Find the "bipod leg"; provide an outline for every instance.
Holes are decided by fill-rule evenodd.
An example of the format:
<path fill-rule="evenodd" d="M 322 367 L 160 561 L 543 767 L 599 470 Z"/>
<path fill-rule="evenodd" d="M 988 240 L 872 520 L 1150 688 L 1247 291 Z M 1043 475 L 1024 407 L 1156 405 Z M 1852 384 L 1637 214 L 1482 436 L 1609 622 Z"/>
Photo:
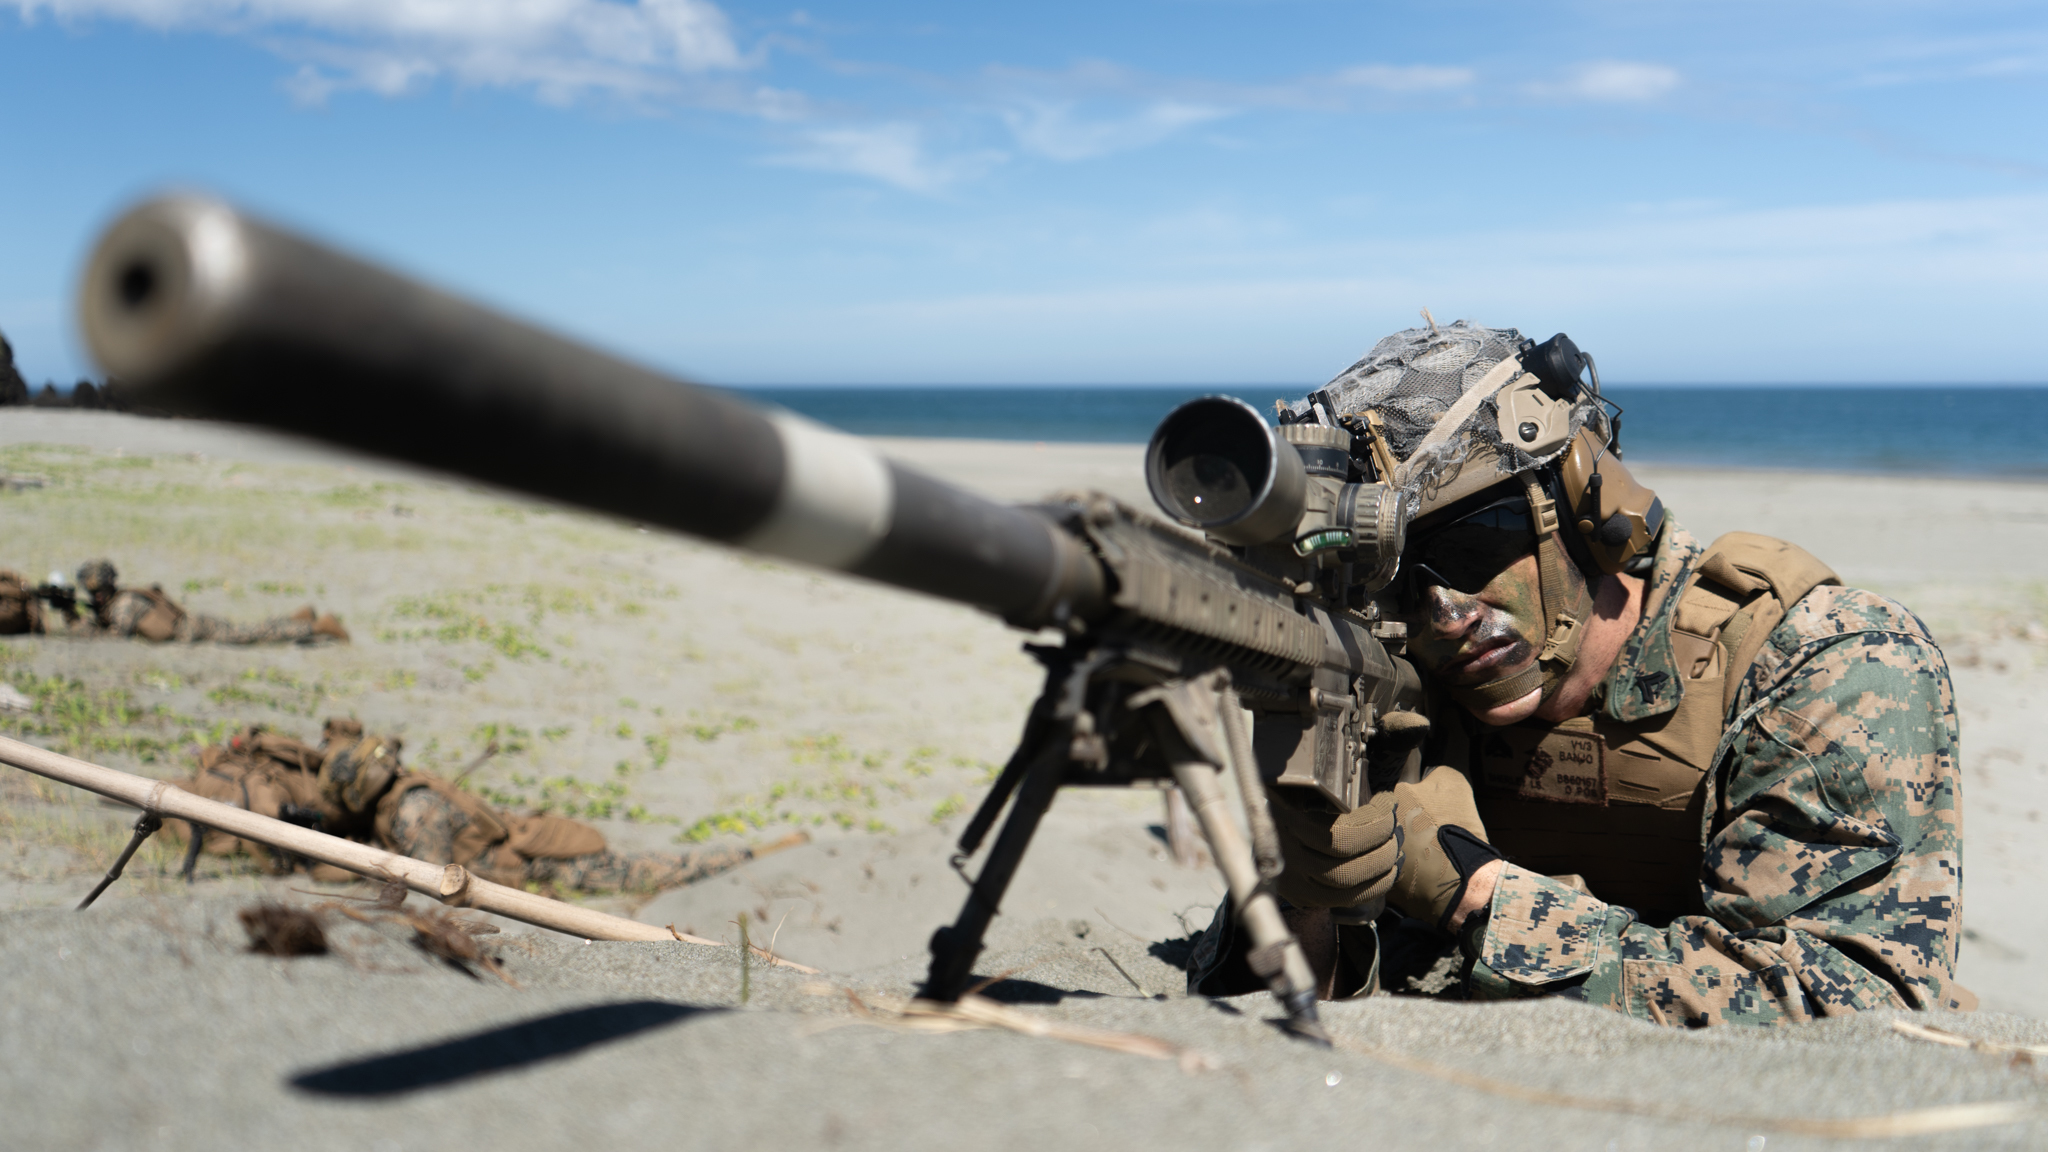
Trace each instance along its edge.
<path fill-rule="evenodd" d="M 1331 1042 L 1319 1021 L 1316 1005 L 1317 981 L 1302 949 L 1287 927 L 1274 897 L 1261 882 L 1249 845 L 1232 817 L 1217 767 L 1200 761 L 1184 761 L 1173 764 L 1174 779 L 1187 797 L 1225 879 L 1242 928 L 1249 934 L 1248 965 L 1266 982 L 1287 1013 L 1286 1029 L 1296 1036 L 1326 1045 Z"/>
<path fill-rule="evenodd" d="M 1029 645 L 1025 648 L 1047 666 L 1045 685 L 1032 707 L 1018 745 L 959 838 L 958 851 L 952 862 L 956 870 L 962 870 L 967 858 L 975 854 L 1005 806 L 1054 733 L 1071 734 L 1073 723 L 1085 712 L 1087 688 L 1098 669 L 1118 658 L 1118 652 L 1097 650 L 1077 659 L 1066 650 Z"/>
<path fill-rule="evenodd" d="M 196 868 L 208 831 L 206 827 L 187 821 L 191 834 L 181 868 L 181 875 L 188 885 L 193 884 L 196 880 Z"/>
<path fill-rule="evenodd" d="M 1237 707 L 1227 674 L 1219 669 L 1202 676 L 1169 681 L 1131 696 L 1131 707 L 1147 707 L 1164 757 L 1196 817 L 1226 883 L 1240 924 L 1251 941 L 1247 961 L 1254 973 L 1265 980 L 1287 1013 L 1286 1029 L 1294 1035 L 1326 1045 L 1331 1042 L 1319 1022 L 1316 1006 L 1318 983 L 1302 949 L 1286 925 L 1276 900 L 1267 888 L 1252 847 L 1232 815 L 1219 765 L 1235 763 L 1247 785 L 1243 798 L 1251 827 L 1260 831 L 1270 818 L 1265 812 L 1263 787 L 1245 749 L 1242 761 L 1230 746 L 1247 743 L 1237 729 L 1237 718 L 1224 712 Z M 1277 836 L 1261 832 L 1262 839 L 1277 841 Z M 1277 864 L 1277 842 L 1269 850 Z"/>
<path fill-rule="evenodd" d="M 965 989 L 982 946 L 985 932 L 1040 822 L 1063 780 L 1069 756 L 1065 742 L 1056 738 L 1041 741 L 1025 770 L 1014 804 L 978 877 L 971 881 L 969 895 L 955 923 L 938 929 L 929 942 L 932 960 L 921 996 L 946 1003 L 957 1000 Z M 1060 726 L 1049 725 L 1056 736 Z"/>
<path fill-rule="evenodd" d="M 96 887 L 81 901 L 76 910 L 82 911 L 92 905 L 97 898 L 121 876 L 126 866 L 145 840 L 162 826 L 162 818 L 154 812 L 145 810 L 134 825 L 133 834 L 128 844 Z"/>
<path fill-rule="evenodd" d="M 1028 719 L 1023 738 L 958 840 L 958 853 L 953 861 L 956 869 L 964 866 L 965 860 L 977 851 L 1029 767 L 1036 749 L 1041 743 L 1050 710 L 1047 697 L 1042 696 Z"/>

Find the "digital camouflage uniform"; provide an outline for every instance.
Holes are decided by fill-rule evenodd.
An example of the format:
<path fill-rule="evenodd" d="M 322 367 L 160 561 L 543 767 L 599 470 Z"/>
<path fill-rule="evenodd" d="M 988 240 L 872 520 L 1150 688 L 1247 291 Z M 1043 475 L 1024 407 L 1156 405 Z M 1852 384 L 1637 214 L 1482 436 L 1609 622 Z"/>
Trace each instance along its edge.
<path fill-rule="evenodd" d="M 1961 913 L 1961 823 L 1957 717 L 1944 657 L 1921 622 L 1901 605 L 1869 592 L 1824 584 L 1799 599 L 1767 638 L 1736 691 L 1703 791 L 1698 902 L 1682 915 L 1646 915 L 1508 862 L 1485 913 L 1472 916 L 1462 936 L 1472 963 L 1467 994 L 1482 1000 L 1551 995 L 1583 1000 L 1653 1022 L 1689 1026 L 1800 1021 L 1875 1008 L 1970 1007 L 1974 1000 L 1953 982 Z M 1692 537 L 1672 522 L 1665 528 L 1645 594 L 1645 615 L 1609 675 L 1599 708 L 1615 721 L 1647 721 L 1678 708 L 1683 686 L 1670 634 L 1676 595 L 1704 554 Z"/>
<path fill-rule="evenodd" d="M 244 645 L 279 643 L 313 643 L 327 637 L 317 632 L 314 614 L 307 610 L 293 616 L 275 617 L 253 624 L 243 624 L 208 615 L 187 613 L 157 594 L 122 588 L 97 615 L 97 624 L 113 634 L 127 639 L 141 634 L 144 638 L 196 643 L 205 642 Z M 168 636 L 153 635 L 142 627 L 144 620 L 161 605 L 169 606 L 175 616 Z"/>
<path fill-rule="evenodd" d="M 571 856 L 533 855 L 516 850 L 524 845 L 517 834 L 488 846 L 482 853 L 472 855 L 462 834 L 473 822 L 473 813 L 431 786 L 413 786 L 396 799 L 388 822 L 380 821 L 378 838 L 387 850 L 433 863 L 475 863 L 476 870 L 502 883 L 536 883 L 577 890 L 650 892 L 691 883 L 727 871 L 752 858 L 753 852 L 746 847 L 694 851 L 680 855 L 647 852 L 623 854 L 604 848 Z M 522 821 L 490 813 L 486 817 L 516 828 Z M 601 844 L 603 838 L 592 829 L 586 829 Z M 487 838 L 497 840 L 494 828 Z"/>
<path fill-rule="evenodd" d="M 201 749 L 197 774 L 181 787 L 193 794 L 436 864 L 456 863 L 492 881 L 518 886 L 530 883 L 594 892 L 656 891 L 715 875 L 753 858 L 754 850 L 744 847 L 673 854 L 612 852 L 598 828 L 542 812 L 517 817 L 489 807 L 482 798 L 438 777 L 400 767 L 401 739 L 364 733 L 359 721 L 329 719 L 319 748 L 259 727 L 248 728 L 222 745 Z M 306 865 L 317 880 L 342 881 L 352 877 L 341 869 L 317 864 L 211 829 L 202 849 L 212 855 L 250 854 L 274 874 Z M 170 821 L 172 835 L 188 839 L 191 830 L 181 821 Z"/>

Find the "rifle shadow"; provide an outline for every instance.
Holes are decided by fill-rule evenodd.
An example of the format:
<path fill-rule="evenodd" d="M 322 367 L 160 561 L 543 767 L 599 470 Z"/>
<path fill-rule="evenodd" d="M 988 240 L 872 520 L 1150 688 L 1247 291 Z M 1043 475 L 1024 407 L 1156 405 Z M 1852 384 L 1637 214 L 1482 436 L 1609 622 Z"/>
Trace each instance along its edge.
<path fill-rule="evenodd" d="M 640 1000 L 574 1009 L 426 1046 L 299 1073 L 288 1081 L 291 1087 L 319 1095 L 356 1098 L 399 1095 L 567 1057 L 581 1051 L 677 1023 L 698 1015 L 722 1010 L 659 1001 Z"/>
<path fill-rule="evenodd" d="M 1061 988 L 1029 980 L 1005 978 L 982 987 L 976 994 L 989 1000 L 1007 1004 L 1056 1004 L 1067 998 L 1103 998 L 1104 994 L 1092 991 Z"/>

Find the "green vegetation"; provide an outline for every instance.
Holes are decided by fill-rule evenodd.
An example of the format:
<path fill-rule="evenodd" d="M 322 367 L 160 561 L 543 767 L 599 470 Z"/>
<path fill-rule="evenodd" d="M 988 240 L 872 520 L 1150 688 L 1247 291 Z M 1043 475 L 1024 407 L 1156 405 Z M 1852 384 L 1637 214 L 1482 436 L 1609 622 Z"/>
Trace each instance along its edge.
<path fill-rule="evenodd" d="M 472 741 L 480 749 L 494 743 L 498 746 L 498 752 L 502 755 L 516 755 L 527 750 L 533 737 L 532 731 L 509 722 L 489 722 L 477 725 L 472 732 Z"/>
<path fill-rule="evenodd" d="M 412 629 L 385 629 L 379 637 L 387 641 L 409 641 L 427 639 L 446 644 L 477 642 L 486 644 L 507 658 L 517 660 L 535 656 L 546 660 L 551 654 L 537 643 L 529 629 L 513 623 L 493 623 L 473 607 L 485 598 L 479 593 L 440 593 L 400 598 L 388 611 L 395 619 L 424 621 L 428 627 Z M 477 666 L 483 671 L 470 679 L 479 679 L 494 667 L 487 661 Z"/>
<path fill-rule="evenodd" d="M 290 715 L 311 716 L 322 710 L 332 694 L 324 681 L 305 682 L 281 670 L 249 668 L 242 673 L 239 679 L 207 690 L 206 696 L 211 702 L 224 707 L 258 705 Z"/>
<path fill-rule="evenodd" d="M 388 503 L 390 496 L 410 492 L 410 486 L 392 482 L 378 482 L 366 485 L 353 484 L 337 487 L 320 494 L 321 502 L 338 507 L 358 509 L 379 507 Z"/>
<path fill-rule="evenodd" d="M 722 734 L 754 731 L 760 726 L 752 719 L 742 715 L 715 722 L 692 724 L 686 730 L 698 741 L 708 743 L 714 741 Z"/>
<path fill-rule="evenodd" d="M 625 803 L 627 785 L 620 781 L 592 783 L 564 775 L 545 779 L 516 773 L 510 777 L 512 788 L 498 788 L 486 785 L 478 785 L 474 790 L 494 805 L 518 811 L 534 811 L 574 818 L 597 820 L 608 819 L 616 815 L 632 816 Z M 527 789 L 538 788 L 537 797 Z"/>
<path fill-rule="evenodd" d="M 77 679 L 37 675 L 24 669 L 8 672 L 6 680 L 31 700 L 33 707 L 26 715 L 8 714 L 0 718 L 0 729 L 13 736 L 32 738 L 56 751 L 89 759 L 112 754 L 147 763 L 167 762 L 184 743 L 203 739 L 201 720 L 176 713 L 165 705 L 143 706 L 127 689 L 92 687 Z"/>
<path fill-rule="evenodd" d="M 701 842 L 719 834 L 739 835 L 777 825 L 821 825 L 829 821 L 848 831 L 860 828 L 875 834 L 894 830 L 871 810 L 879 808 L 883 791 L 910 793 L 910 785 L 888 773 L 889 754 L 856 750 L 838 733 L 821 733 L 791 738 L 788 743 L 792 764 L 803 767 L 822 766 L 826 770 L 823 778 L 792 779 L 771 784 L 763 793 L 744 795 L 727 809 L 700 817 L 677 836 L 678 842 Z M 909 777 L 929 776 L 937 749 L 921 746 L 902 765 Z M 965 802 L 958 794 L 939 804 L 931 817 L 934 823 L 956 813 Z M 979 761 L 961 760 L 969 767 L 979 767 Z"/>

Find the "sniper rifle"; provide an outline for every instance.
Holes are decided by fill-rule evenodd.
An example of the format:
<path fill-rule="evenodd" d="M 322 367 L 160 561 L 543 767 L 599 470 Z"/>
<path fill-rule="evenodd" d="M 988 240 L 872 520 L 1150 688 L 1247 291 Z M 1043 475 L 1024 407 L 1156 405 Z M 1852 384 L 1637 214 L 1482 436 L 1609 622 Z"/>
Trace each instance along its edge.
<path fill-rule="evenodd" d="M 1209 396 L 1179 407 L 1161 423 L 1146 452 L 1148 487 L 1178 527 L 1098 493 L 1069 493 L 1032 506 L 1003 506 L 884 458 L 856 438 L 619 360 L 201 198 L 170 196 L 135 207 L 101 236 L 81 283 L 81 326 L 96 360 L 140 402 L 176 413 L 263 425 L 978 607 L 1023 630 L 1058 630 L 1060 643 L 1027 645 L 1046 673 L 1017 748 L 958 841 L 960 872 L 1009 810 L 956 922 L 934 934 L 925 996 L 950 1002 L 965 990 L 987 926 L 1058 788 L 1172 782 L 1192 805 L 1250 943 L 1249 964 L 1282 1002 L 1294 1033 L 1320 1040 L 1314 976 L 1267 886 L 1282 866 L 1266 789 L 1307 789 L 1346 811 L 1417 766 L 1373 742 L 1385 714 L 1410 707 L 1420 690 L 1397 623 L 1380 620 L 1371 596 L 1394 575 L 1405 514 L 1379 430 L 1318 409 L 1275 427 L 1243 401 Z"/>

